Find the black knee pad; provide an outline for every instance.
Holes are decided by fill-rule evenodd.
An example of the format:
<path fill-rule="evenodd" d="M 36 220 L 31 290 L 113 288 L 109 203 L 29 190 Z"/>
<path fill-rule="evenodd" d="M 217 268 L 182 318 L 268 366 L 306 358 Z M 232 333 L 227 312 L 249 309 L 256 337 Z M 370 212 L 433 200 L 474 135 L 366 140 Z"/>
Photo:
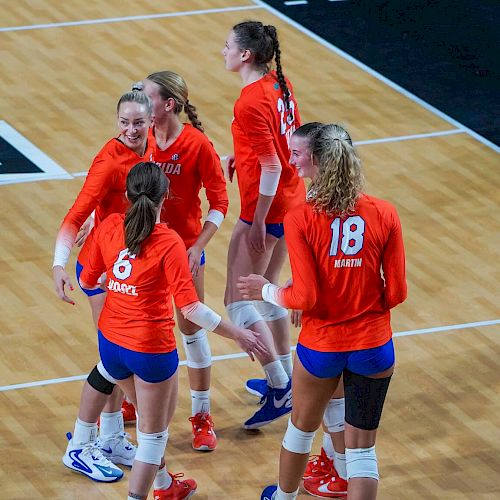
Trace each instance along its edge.
<path fill-rule="evenodd" d="M 98 370 L 96 365 L 88 376 L 87 381 L 95 390 L 99 392 L 104 394 L 109 395 L 113 392 L 115 385 L 104 378 Z"/>
<path fill-rule="evenodd" d="M 374 430 L 378 428 L 385 399 L 391 378 L 391 376 L 379 379 L 375 379 L 354 373 L 346 369 L 343 372 L 344 379 L 345 399 L 345 421 L 354 427 L 364 430 Z"/>

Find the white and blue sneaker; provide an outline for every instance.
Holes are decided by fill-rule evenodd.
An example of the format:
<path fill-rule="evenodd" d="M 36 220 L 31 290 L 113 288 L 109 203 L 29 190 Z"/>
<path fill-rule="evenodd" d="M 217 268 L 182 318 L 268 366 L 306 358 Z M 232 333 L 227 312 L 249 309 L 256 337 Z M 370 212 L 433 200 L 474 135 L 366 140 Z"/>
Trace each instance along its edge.
<path fill-rule="evenodd" d="M 292 401 L 291 382 L 290 379 L 286 387 L 282 389 L 274 388 L 269 388 L 268 392 L 262 397 L 260 402 L 262 406 L 253 416 L 244 423 L 243 427 L 246 429 L 256 429 L 268 424 L 289 413 L 292 409 Z"/>
<path fill-rule="evenodd" d="M 102 453 L 103 456 L 115 464 L 120 464 L 131 467 L 135 457 L 137 446 L 129 442 L 128 439 L 130 435 L 124 432 L 120 432 L 106 438 L 107 439 L 97 438 L 97 445 Z"/>
<path fill-rule="evenodd" d="M 271 485 L 266 487 L 263 491 L 261 495 L 261 500 L 274 500 L 276 496 L 277 489 L 277 485 Z"/>
<path fill-rule="evenodd" d="M 66 451 L 62 459 L 63 464 L 67 467 L 86 476 L 95 481 L 102 482 L 112 482 L 120 480 L 124 475 L 123 471 L 106 458 L 102 454 L 95 441 L 87 443 L 83 445 L 77 445 L 73 443 L 71 433 L 67 433 L 67 437 L 69 441 Z"/>
<path fill-rule="evenodd" d="M 262 398 L 267 393 L 268 389 L 268 384 L 267 379 L 248 379 L 245 386 L 247 391 L 251 394 Z"/>

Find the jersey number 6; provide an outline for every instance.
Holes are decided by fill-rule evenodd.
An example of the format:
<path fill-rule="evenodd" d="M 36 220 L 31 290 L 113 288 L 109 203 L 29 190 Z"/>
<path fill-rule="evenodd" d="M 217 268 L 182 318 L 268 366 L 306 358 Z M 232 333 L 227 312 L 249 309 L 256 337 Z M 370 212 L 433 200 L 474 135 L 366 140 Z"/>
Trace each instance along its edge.
<path fill-rule="evenodd" d="M 128 249 L 121 250 L 116 261 L 113 266 L 113 272 L 114 276 L 118 279 L 123 280 L 127 279 L 130 275 L 132 271 L 132 265 L 129 259 L 133 259 L 137 256 L 134 254 L 129 254 Z M 128 256 L 128 260 L 124 258 Z"/>

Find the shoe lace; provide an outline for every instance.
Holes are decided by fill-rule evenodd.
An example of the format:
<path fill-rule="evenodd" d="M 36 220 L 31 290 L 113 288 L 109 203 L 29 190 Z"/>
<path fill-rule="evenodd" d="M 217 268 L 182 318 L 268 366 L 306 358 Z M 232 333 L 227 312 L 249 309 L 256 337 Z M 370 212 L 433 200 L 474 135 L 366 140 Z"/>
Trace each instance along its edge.
<path fill-rule="evenodd" d="M 173 483 L 176 483 L 183 486 L 185 488 L 189 488 L 189 486 L 187 482 L 186 481 L 182 481 L 181 478 L 184 477 L 184 473 L 180 472 L 181 473 L 173 473 L 169 472 L 167 473 L 171 476 Z"/>
<path fill-rule="evenodd" d="M 323 449 L 319 455 L 310 455 L 309 462 L 313 468 L 319 472 L 323 472 L 326 473 L 331 474 L 331 469 L 330 467 L 331 461 L 326 454 L 323 454 Z"/>
<path fill-rule="evenodd" d="M 90 456 L 94 461 L 102 461 L 106 465 L 111 463 L 102 453 L 98 445 L 98 441 L 94 441 L 86 444 L 83 448 L 82 455 L 86 456 Z"/>
<path fill-rule="evenodd" d="M 207 432 L 211 431 L 212 427 L 214 426 L 212 418 L 209 413 L 198 413 L 187 420 L 193 423 L 194 428 L 198 432 Z"/>

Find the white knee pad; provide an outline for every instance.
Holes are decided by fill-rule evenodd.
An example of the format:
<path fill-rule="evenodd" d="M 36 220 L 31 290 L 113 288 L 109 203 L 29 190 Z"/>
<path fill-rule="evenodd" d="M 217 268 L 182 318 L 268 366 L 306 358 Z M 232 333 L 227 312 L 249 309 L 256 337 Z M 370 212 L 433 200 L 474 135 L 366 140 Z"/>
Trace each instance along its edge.
<path fill-rule="evenodd" d="M 328 404 L 323 417 L 323 422 L 329 432 L 334 433 L 340 432 L 344 430 L 345 424 L 345 398 L 332 399 L 328 403 Z"/>
<path fill-rule="evenodd" d="M 282 443 L 283 448 L 291 452 L 301 454 L 307 454 L 311 452 L 315 432 L 306 432 L 301 430 L 294 426 L 294 425 L 289 418 L 287 430 L 284 437 Z"/>
<path fill-rule="evenodd" d="M 196 333 L 189 335 L 182 334 L 183 343 L 187 360 L 187 366 L 193 368 L 205 368 L 211 366 L 211 351 L 206 330 L 204 329 L 200 329 Z"/>
<path fill-rule="evenodd" d="M 138 446 L 135 457 L 136 460 L 149 464 L 160 465 L 165 452 L 165 450 L 169 434 L 167 428 L 163 432 L 147 434 L 137 430 L 137 436 Z"/>
<path fill-rule="evenodd" d="M 287 309 L 268 302 L 262 301 L 254 301 L 254 306 L 258 312 L 266 322 L 270 321 L 274 321 L 285 317 L 289 314 Z"/>
<path fill-rule="evenodd" d="M 347 479 L 356 478 L 371 478 L 379 480 L 378 465 L 377 459 L 375 451 L 375 446 L 369 448 L 346 449 L 346 459 Z"/>
<path fill-rule="evenodd" d="M 259 321 L 263 321 L 263 319 L 256 309 L 252 301 L 239 301 L 227 305 L 226 308 L 229 318 L 233 324 L 245 328 L 247 328 L 255 323 Z"/>
<path fill-rule="evenodd" d="M 98 364 L 96 365 L 97 369 L 102 376 L 109 382 L 116 385 L 119 382 L 109 374 L 105 368 L 101 360 L 100 360 Z"/>

